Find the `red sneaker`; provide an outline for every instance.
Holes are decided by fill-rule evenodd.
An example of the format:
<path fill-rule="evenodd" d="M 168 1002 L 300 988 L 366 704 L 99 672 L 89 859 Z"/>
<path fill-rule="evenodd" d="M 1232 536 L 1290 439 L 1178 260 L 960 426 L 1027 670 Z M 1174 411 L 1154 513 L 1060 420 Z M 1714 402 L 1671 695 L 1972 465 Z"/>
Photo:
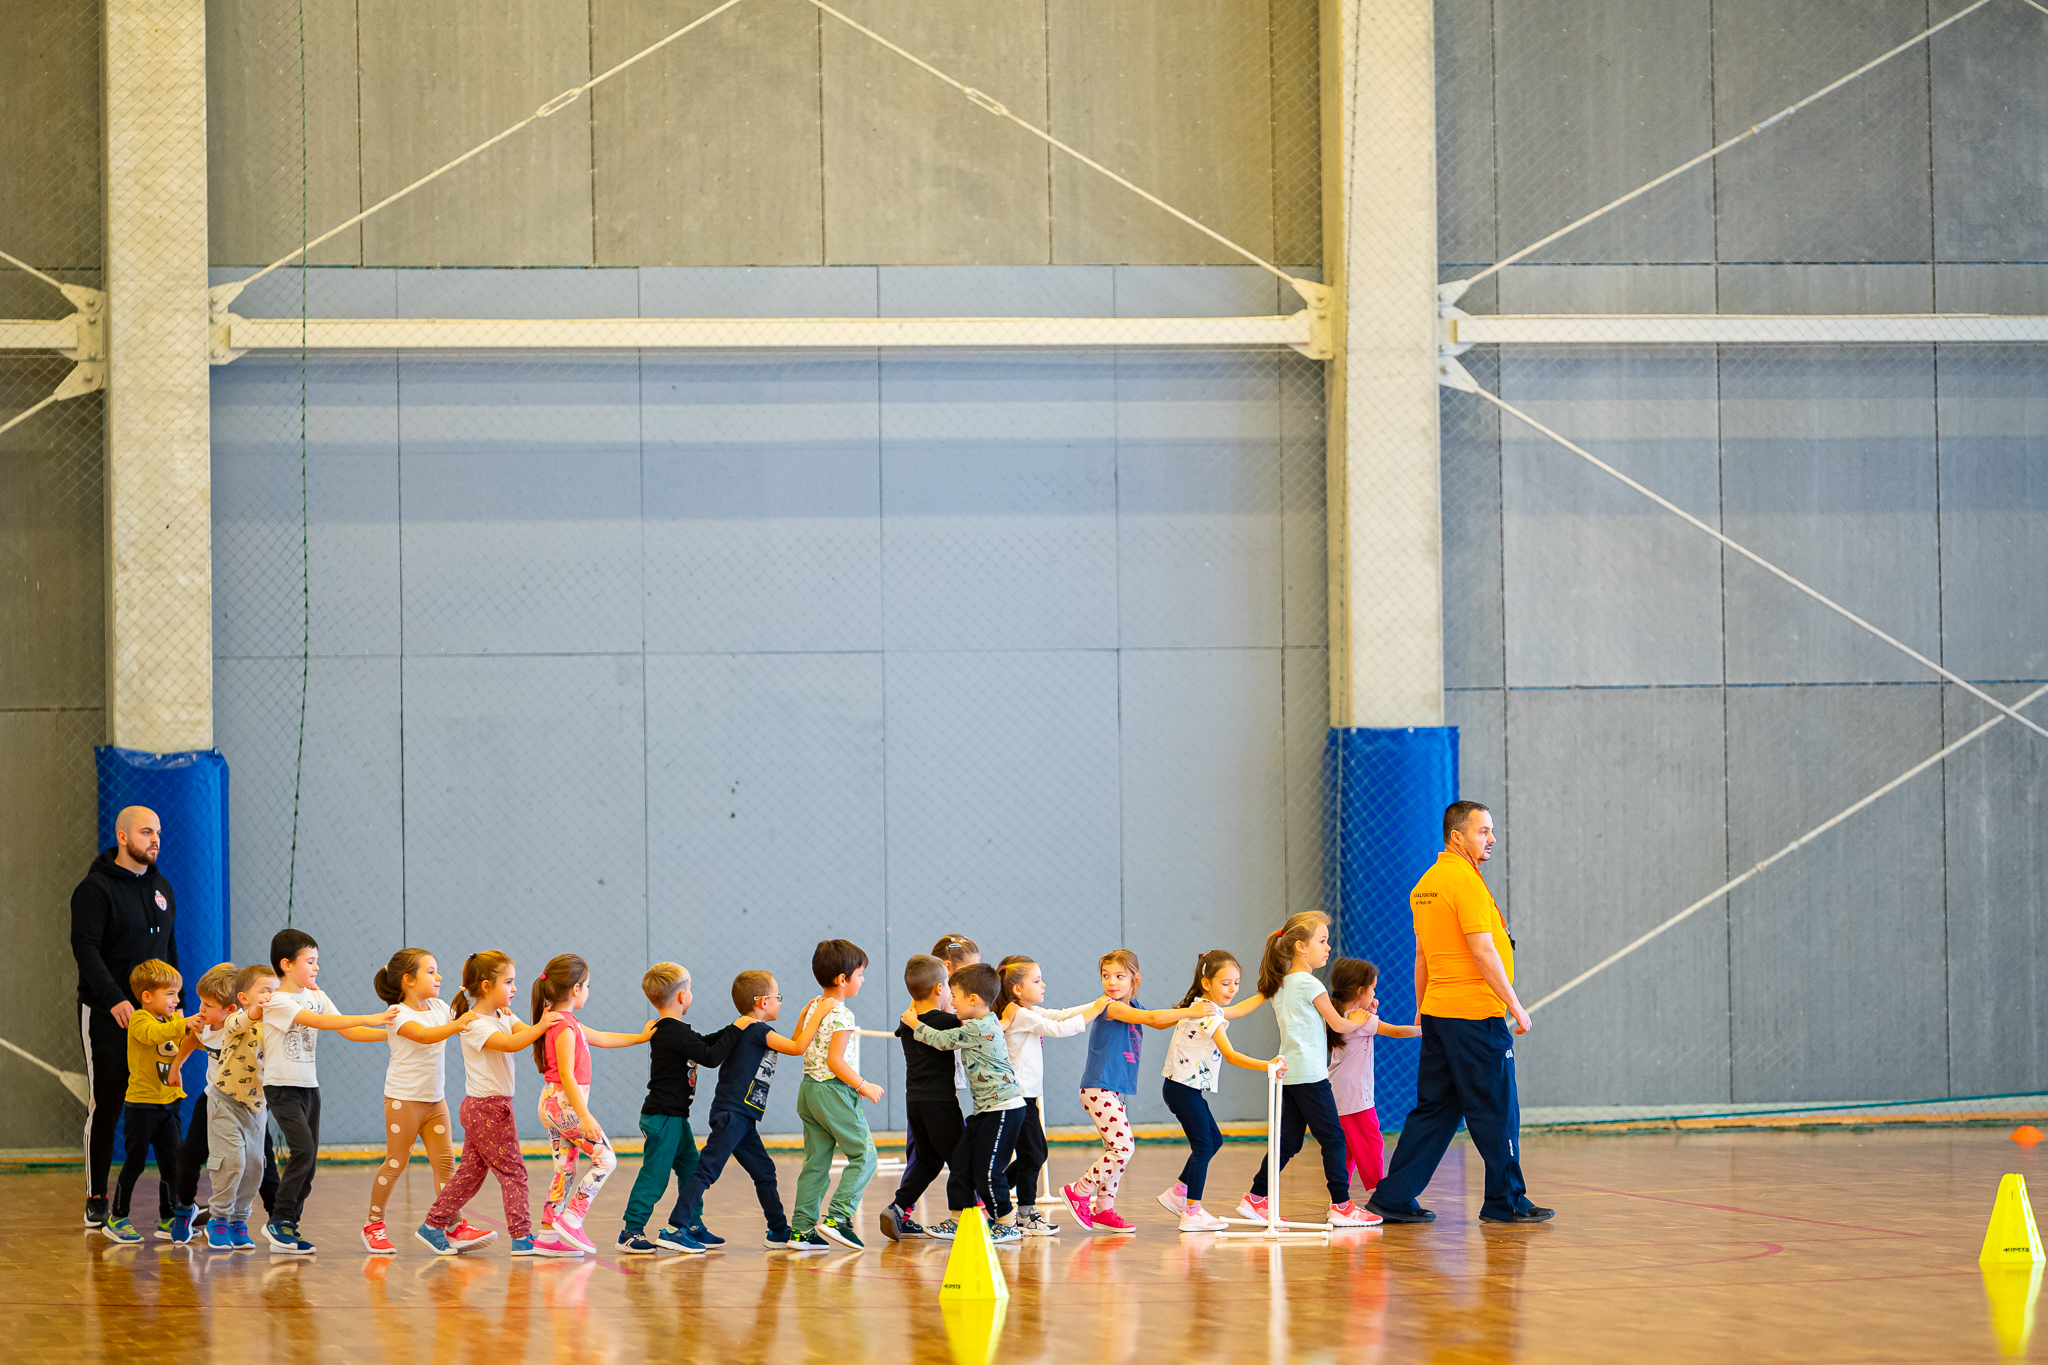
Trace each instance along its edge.
<path fill-rule="evenodd" d="M 388 1238 L 386 1224 L 381 1220 L 364 1225 L 361 1235 L 365 1247 L 372 1255 L 385 1256 L 395 1255 L 395 1248 Z"/>
<path fill-rule="evenodd" d="M 446 1234 L 457 1247 L 464 1250 L 486 1244 L 495 1238 L 497 1234 L 494 1230 L 479 1229 L 467 1223 L 466 1219 L 458 1219 L 454 1224 L 445 1229 Z"/>
<path fill-rule="evenodd" d="M 1241 1201 L 1236 1211 L 1240 1217 L 1254 1222 L 1265 1223 L 1269 1221 L 1268 1199 L 1248 1193 Z"/>
<path fill-rule="evenodd" d="M 1060 1192 L 1065 1199 L 1076 1218 L 1084 1227 L 1092 1229 L 1095 1225 L 1095 1216 L 1092 1210 L 1092 1194 L 1079 1191 L 1074 1185 L 1070 1184 L 1062 1187 Z"/>
<path fill-rule="evenodd" d="M 1113 1208 L 1103 1208 L 1093 1212 L 1094 1228 L 1114 1233 L 1127 1234 L 1135 1233 L 1135 1226 L 1122 1218 Z"/>
<path fill-rule="evenodd" d="M 1331 1227 L 1367 1227 L 1380 1225 L 1383 1221 L 1381 1217 L 1347 1199 L 1344 1203 L 1331 1205 L 1327 1217 L 1327 1224 Z"/>

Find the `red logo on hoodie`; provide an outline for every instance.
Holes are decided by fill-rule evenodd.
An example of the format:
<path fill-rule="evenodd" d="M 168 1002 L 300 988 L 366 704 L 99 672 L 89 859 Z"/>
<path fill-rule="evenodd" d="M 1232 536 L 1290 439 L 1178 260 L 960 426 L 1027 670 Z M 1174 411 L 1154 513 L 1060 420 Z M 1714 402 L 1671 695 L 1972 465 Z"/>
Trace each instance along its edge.
<path fill-rule="evenodd" d="M 154 893 L 154 897 L 157 908 L 160 910 L 168 910 L 168 903 L 163 893 L 160 890 Z"/>

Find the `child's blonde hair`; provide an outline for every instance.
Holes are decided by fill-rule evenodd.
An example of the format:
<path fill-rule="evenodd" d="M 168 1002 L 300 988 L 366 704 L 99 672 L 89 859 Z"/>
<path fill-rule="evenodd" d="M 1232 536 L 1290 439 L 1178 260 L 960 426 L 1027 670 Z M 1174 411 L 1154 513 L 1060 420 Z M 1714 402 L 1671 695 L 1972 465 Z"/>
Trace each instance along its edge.
<path fill-rule="evenodd" d="M 937 957 L 946 963 L 950 972 L 967 963 L 968 958 L 978 958 L 982 952 L 974 941 L 962 934 L 946 934 L 936 941 L 930 955 Z"/>
<path fill-rule="evenodd" d="M 679 991 L 690 984 L 689 972 L 678 963 L 664 961 L 653 965 L 644 973 L 641 984 L 644 995 L 657 1010 L 668 1008 Z"/>
<path fill-rule="evenodd" d="M 220 963 L 206 971 L 199 979 L 195 987 L 196 994 L 204 1001 L 232 1009 L 235 1003 L 233 996 L 234 982 L 239 970 L 233 963 Z"/>
<path fill-rule="evenodd" d="M 240 1008 L 240 997 L 249 992 L 263 979 L 281 980 L 275 967 L 265 964 L 249 964 L 235 971 L 232 984 L 233 1000 L 229 1002 Z"/>
<path fill-rule="evenodd" d="M 182 985 L 182 977 L 176 968 L 159 959 L 148 959 L 138 964 L 131 972 L 129 980 L 130 990 L 138 997 L 146 992 L 169 986 Z"/>
<path fill-rule="evenodd" d="M 1331 924 L 1330 916 L 1320 911 L 1304 911 L 1290 916 L 1282 927 L 1269 936 L 1262 959 L 1257 986 L 1258 992 L 1270 998 L 1279 990 L 1286 975 L 1290 973 L 1296 948 L 1312 937 L 1316 929 Z"/>
<path fill-rule="evenodd" d="M 486 950 L 468 955 L 463 964 L 461 986 L 450 1004 L 451 1010 L 458 1016 L 471 1010 L 484 991 L 501 979 L 515 964 L 510 955 L 498 950 Z"/>

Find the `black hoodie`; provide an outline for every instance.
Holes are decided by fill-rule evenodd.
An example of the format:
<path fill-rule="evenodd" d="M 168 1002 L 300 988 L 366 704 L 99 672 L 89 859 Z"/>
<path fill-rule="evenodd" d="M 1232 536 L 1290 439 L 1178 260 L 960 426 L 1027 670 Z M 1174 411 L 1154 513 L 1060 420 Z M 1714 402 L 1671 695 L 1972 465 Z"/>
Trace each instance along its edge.
<path fill-rule="evenodd" d="M 178 966 L 175 932 L 175 899 L 171 885 L 154 863 L 140 874 L 128 872 L 117 863 L 115 846 L 102 851 L 71 897 L 71 943 L 79 970 L 79 999 L 81 1004 L 109 1010 L 125 999 L 133 1003 L 128 983 L 133 967 L 153 958 Z"/>

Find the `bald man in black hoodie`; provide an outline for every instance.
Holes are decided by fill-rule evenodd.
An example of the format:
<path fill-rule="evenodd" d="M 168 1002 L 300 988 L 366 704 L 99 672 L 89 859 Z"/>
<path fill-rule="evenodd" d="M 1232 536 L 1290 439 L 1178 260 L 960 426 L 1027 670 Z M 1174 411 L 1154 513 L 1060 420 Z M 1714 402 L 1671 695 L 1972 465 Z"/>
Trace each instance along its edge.
<path fill-rule="evenodd" d="M 107 1186 L 115 1135 L 127 1086 L 127 1023 L 136 1006 L 128 985 L 133 967 L 153 957 L 178 967 L 174 890 L 156 866 L 160 848 L 160 821 L 155 812 L 140 806 L 124 808 L 117 816 L 114 845 L 101 852 L 71 897 L 71 943 L 79 971 L 80 1022 L 90 1088 L 85 1134 L 89 1184 L 84 1224 L 101 1227 L 107 1219 Z"/>

